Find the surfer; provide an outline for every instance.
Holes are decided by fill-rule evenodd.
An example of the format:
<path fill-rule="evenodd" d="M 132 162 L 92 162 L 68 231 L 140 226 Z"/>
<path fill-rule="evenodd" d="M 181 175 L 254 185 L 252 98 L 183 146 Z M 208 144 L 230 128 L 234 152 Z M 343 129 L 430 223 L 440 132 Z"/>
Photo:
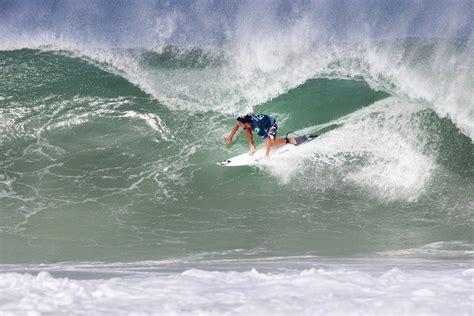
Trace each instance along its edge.
<path fill-rule="evenodd" d="M 275 119 L 271 116 L 263 114 L 255 114 L 253 115 L 245 115 L 237 117 L 237 121 L 233 126 L 229 135 L 224 138 L 225 143 L 228 144 L 232 141 L 233 137 L 239 128 L 242 128 L 245 136 L 250 145 L 249 155 L 253 155 L 256 151 L 253 139 L 252 131 L 259 135 L 265 144 L 265 158 L 268 159 L 269 157 L 271 146 L 280 145 L 287 143 L 297 145 L 297 140 L 293 138 L 276 138 L 276 135 L 278 127 Z"/>

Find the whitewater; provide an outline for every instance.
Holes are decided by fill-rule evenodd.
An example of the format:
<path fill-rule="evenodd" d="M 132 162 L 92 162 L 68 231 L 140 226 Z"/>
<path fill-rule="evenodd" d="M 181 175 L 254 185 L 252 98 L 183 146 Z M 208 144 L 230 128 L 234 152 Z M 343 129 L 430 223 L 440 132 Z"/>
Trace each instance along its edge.
<path fill-rule="evenodd" d="M 178 3 L 85 1 L 80 3 L 45 1 L 35 3 L 0 1 L 0 251 L 0 315 L 61 315 L 66 314 L 165 315 L 472 315 L 474 311 L 474 230 L 474 48 L 472 37 L 474 8 L 471 1 L 359 2 L 304 1 L 246 2 L 183 1 Z M 238 114 L 267 113 L 277 118 L 280 136 L 288 132 L 321 134 L 317 139 L 293 153 L 270 160 L 257 167 L 222 168 L 215 163 L 249 150 L 245 138 L 240 132 L 229 146 L 223 142 Z"/>

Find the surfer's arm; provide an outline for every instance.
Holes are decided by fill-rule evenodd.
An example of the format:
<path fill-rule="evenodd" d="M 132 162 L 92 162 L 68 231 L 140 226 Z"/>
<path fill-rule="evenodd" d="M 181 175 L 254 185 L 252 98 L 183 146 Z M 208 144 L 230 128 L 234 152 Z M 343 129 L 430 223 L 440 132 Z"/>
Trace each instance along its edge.
<path fill-rule="evenodd" d="M 255 147 L 251 130 L 247 129 L 243 129 L 243 132 L 247 140 L 250 145 L 250 155 L 253 155 L 256 150 Z"/>
<path fill-rule="evenodd" d="M 239 128 L 240 126 L 238 122 L 234 124 L 229 135 L 225 137 L 224 136 L 225 143 L 229 144 L 232 141 L 233 137 Z"/>

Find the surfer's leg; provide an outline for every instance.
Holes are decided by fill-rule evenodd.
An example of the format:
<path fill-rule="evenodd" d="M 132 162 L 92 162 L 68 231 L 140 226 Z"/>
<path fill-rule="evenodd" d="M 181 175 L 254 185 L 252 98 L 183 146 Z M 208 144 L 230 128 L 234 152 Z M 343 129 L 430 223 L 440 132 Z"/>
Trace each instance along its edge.
<path fill-rule="evenodd" d="M 285 144 L 287 142 L 285 138 L 276 138 L 271 140 L 271 145 L 274 146 Z"/>
<path fill-rule="evenodd" d="M 275 138 L 271 139 L 271 146 L 275 146 L 282 145 L 287 143 L 295 145 L 297 143 L 295 139 L 293 138 Z"/>
<path fill-rule="evenodd" d="M 270 154 L 271 147 L 273 144 L 273 139 L 271 137 L 267 137 L 264 139 L 265 145 L 265 156 L 268 160 L 269 157 L 269 153 Z"/>
<path fill-rule="evenodd" d="M 294 144 L 295 145 L 297 143 L 295 139 L 293 138 L 276 138 L 277 131 L 278 127 L 276 123 L 274 123 L 269 129 L 267 133 L 270 140 L 270 142 L 271 146 L 275 146 L 282 145 L 286 143 Z"/>

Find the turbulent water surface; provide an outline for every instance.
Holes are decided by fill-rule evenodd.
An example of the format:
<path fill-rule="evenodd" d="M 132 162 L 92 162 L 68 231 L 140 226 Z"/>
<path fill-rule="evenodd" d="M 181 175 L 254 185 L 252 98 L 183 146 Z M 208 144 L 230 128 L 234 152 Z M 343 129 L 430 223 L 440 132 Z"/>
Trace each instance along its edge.
<path fill-rule="evenodd" d="M 45 0 L 40 6 L 6 2 L 2 4 L 5 41 L 0 46 L 0 289 L 0 313 L 119 313 L 290 314 L 471 314 L 473 310 L 474 121 L 474 51 L 471 33 L 473 3 L 460 1 L 451 9 L 440 3 L 394 4 L 371 11 L 321 2 L 276 5 L 195 3 L 188 8 L 144 3 L 138 8 L 119 2 L 113 9 L 98 1 L 95 16 L 88 5 L 55 5 Z M 320 132 L 321 136 L 296 154 L 275 158 L 258 167 L 223 168 L 215 163 L 249 149 L 241 133 L 228 146 L 221 139 L 228 133 L 236 115 L 249 112 L 268 113 L 278 119 L 280 136 L 290 132 Z M 425 10 L 445 12 L 435 21 L 449 26 L 441 32 L 418 16 Z M 102 26 L 97 19 L 109 9 L 119 20 Z M 91 26 L 88 31 L 75 29 L 80 11 Z M 372 19 L 374 23 L 361 26 L 354 17 Z M 33 13 L 57 18 L 47 23 Z M 65 12 L 68 20 L 51 12 Z M 370 2 L 360 2 L 362 8 L 370 8 Z"/>

